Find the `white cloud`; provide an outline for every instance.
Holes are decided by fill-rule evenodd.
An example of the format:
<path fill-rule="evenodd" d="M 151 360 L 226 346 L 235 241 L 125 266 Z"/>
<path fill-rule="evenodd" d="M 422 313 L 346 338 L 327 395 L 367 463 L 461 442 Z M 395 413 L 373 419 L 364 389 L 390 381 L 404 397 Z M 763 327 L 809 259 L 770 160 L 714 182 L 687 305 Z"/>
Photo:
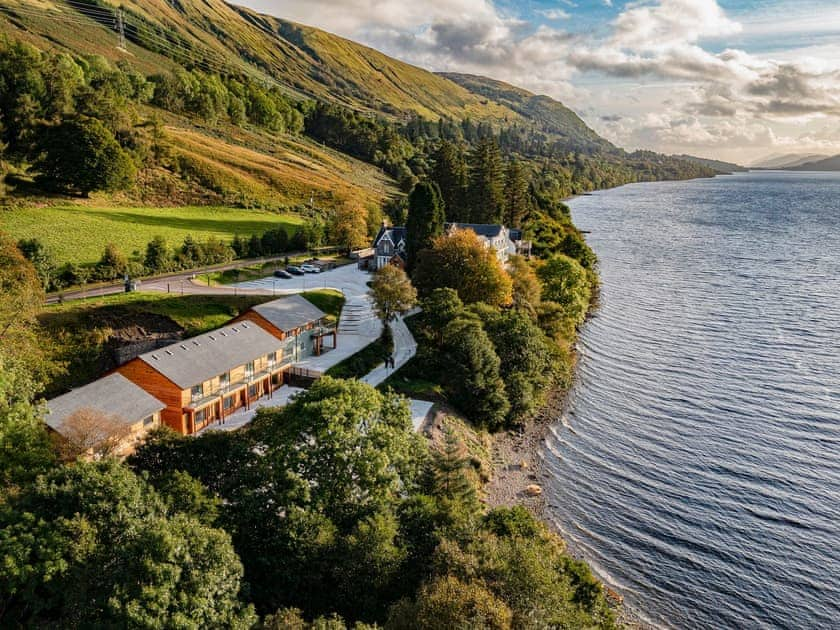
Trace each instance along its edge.
<path fill-rule="evenodd" d="M 555 21 L 566 20 L 571 18 L 571 14 L 565 10 L 558 8 L 550 9 L 538 11 L 538 13 L 549 20 Z"/>

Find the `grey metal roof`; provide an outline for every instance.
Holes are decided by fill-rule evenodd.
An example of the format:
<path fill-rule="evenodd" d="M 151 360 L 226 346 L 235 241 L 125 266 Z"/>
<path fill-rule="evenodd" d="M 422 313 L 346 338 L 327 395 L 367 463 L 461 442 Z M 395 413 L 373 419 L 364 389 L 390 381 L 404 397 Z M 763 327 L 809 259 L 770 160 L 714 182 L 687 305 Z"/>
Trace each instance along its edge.
<path fill-rule="evenodd" d="M 45 419 L 48 426 L 61 433 L 65 420 L 81 409 L 92 409 L 125 421 L 126 425 L 132 425 L 149 416 L 165 408 L 164 404 L 120 374 L 114 373 L 47 402 L 48 414 Z"/>
<path fill-rule="evenodd" d="M 181 388 L 188 389 L 223 373 L 280 349 L 282 342 L 277 338 L 251 322 L 240 322 L 140 355 L 139 358 Z"/>
<path fill-rule="evenodd" d="M 257 305 L 251 308 L 277 328 L 285 332 L 305 325 L 311 322 L 316 322 L 327 315 L 315 306 L 305 298 L 297 294 Z"/>

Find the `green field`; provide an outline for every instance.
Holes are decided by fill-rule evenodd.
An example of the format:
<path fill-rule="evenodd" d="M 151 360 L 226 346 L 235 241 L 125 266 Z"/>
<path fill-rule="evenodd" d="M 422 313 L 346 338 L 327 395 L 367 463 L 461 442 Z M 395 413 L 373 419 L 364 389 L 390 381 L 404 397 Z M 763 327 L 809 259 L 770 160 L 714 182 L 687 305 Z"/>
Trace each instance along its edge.
<path fill-rule="evenodd" d="M 267 211 L 222 207 L 143 208 L 137 207 L 89 207 L 78 205 L 34 207 L 0 210 L 0 230 L 9 233 L 14 239 L 38 238 L 45 244 L 59 264 L 70 262 L 85 264 L 94 263 L 99 260 L 107 243 L 114 242 L 128 256 L 142 256 L 148 242 L 159 235 L 165 238 L 171 248 L 179 245 L 188 234 L 202 241 L 211 235 L 228 241 L 236 234 L 247 236 L 261 234 L 269 229 L 284 226 L 290 233 L 305 220 L 297 215 L 272 213 Z"/>

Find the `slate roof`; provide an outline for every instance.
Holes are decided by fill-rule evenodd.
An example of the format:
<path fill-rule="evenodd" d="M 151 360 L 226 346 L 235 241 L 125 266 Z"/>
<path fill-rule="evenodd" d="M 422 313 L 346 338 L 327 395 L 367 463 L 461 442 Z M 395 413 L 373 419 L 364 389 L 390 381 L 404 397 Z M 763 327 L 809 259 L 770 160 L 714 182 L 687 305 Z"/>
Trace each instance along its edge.
<path fill-rule="evenodd" d="M 316 322 L 327 315 L 299 294 L 282 298 L 254 306 L 252 310 L 261 316 L 277 328 L 285 332 L 301 327 L 311 322 Z"/>
<path fill-rule="evenodd" d="M 164 409 L 165 405 L 153 396 L 118 373 L 114 373 L 47 402 L 48 413 L 45 419 L 48 426 L 61 434 L 66 419 L 81 409 L 92 409 L 123 420 L 130 426 L 155 413 Z"/>
<path fill-rule="evenodd" d="M 394 244 L 396 246 L 401 240 L 405 240 L 406 236 L 406 228 L 403 226 L 382 226 L 374 240 L 373 247 L 376 248 L 382 238 L 387 235 Z"/>
<path fill-rule="evenodd" d="M 252 322 L 240 322 L 143 354 L 139 358 L 181 388 L 185 390 L 239 366 L 243 365 L 280 348 L 282 344 L 280 340 Z"/>

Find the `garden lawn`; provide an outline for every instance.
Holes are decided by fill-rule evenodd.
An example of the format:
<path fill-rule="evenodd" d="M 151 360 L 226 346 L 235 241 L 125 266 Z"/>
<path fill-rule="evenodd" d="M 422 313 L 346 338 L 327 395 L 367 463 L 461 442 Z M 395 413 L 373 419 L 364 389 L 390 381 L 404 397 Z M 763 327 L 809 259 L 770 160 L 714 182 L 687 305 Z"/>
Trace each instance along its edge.
<path fill-rule="evenodd" d="M 212 235 L 228 243 L 235 234 L 245 237 L 282 226 L 291 234 L 305 219 L 297 215 L 272 213 L 267 211 L 224 207 L 185 207 L 163 208 L 119 207 L 89 207 L 78 205 L 35 208 L 31 207 L 0 211 L 0 229 L 16 239 L 38 238 L 44 243 L 59 265 L 68 262 L 88 264 L 98 262 L 107 243 L 115 243 L 126 256 L 143 257 L 147 243 L 156 236 L 163 236 L 171 248 L 178 247 L 188 233 L 201 242 Z"/>

